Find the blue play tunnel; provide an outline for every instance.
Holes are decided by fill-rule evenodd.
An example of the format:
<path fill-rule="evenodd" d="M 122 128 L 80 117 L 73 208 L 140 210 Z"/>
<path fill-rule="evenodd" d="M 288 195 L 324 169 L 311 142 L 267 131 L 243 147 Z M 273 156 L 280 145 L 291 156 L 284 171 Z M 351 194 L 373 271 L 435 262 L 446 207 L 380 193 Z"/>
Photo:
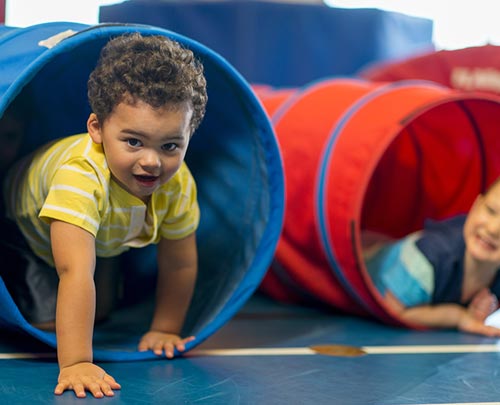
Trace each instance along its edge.
<path fill-rule="evenodd" d="M 192 50 L 204 65 L 208 86 L 208 101 L 206 117 L 191 141 L 186 160 L 197 182 L 202 221 L 197 234 L 199 253 L 199 274 L 193 300 L 187 316 L 184 334 L 194 334 L 198 338 L 188 348 L 198 345 L 225 324 L 249 298 L 259 285 L 272 259 L 282 226 L 284 203 L 284 185 L 281 158 L 273 130 L 265 113 L 255 95 L 241 75 L 220 56 L 201 44 L 167 30 L 143 25 L 107 24 L 92 26 L 62 22 L 20 28 L 0 27 L 0 116 L 11 106 L 21 105 L 20 113 L 26 128 L 19 155 L 26 154 L 50 140 L 86 131 L 86 120 L 90 111 L 86 94 L 87 79 L 97 60 L 101 49 L 111 37 L 130 32 L 139 32 L 143 35 L 163 35 L 173 38 Z M 23 318 L 0 277 L 0 328 L 25 332 L 52 347 L 56 346 L 55 334 L 34 328 Z M 131 337 L 122 332 L 101 347 L 97 346 L 94 355 L 96 360 L 136 360 L 156 357 L 152 354 L 124 348 Z M 156 271 L 154 246 L 130 252 L 128 260 L 140 275 Z M 154 295 L 154 291 L 138 281 L 137 294 L 143 296 Z"/>

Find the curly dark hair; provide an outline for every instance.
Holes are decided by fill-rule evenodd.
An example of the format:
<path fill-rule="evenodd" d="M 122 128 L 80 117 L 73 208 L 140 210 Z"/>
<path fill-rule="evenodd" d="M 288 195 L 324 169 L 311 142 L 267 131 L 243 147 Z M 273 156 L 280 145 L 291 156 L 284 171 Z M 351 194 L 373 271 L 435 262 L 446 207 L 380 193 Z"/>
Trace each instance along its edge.
<path fill-rule="evenodd" d="M 116 106 L 130 97 L 132 102 L 141 101 L 145 102 L 154 108 L 164 107 L 167 103 L 175 103 L 190 102 L 193 109 L 193 114 L 190 125 L 192 134 L 200 124 L 204 116 L 207 102 L 206 80 L 203 73 L 203 66 L 195 57 L 193 52 L 181 46 L 178 42 L 160 35 L 143 36 L 138 33 L 122 35 L 112 39 L 103 47 L 96 67 L 90 75 L 88 82 L 88 97 L 91 108 L 102 124 Z"/>

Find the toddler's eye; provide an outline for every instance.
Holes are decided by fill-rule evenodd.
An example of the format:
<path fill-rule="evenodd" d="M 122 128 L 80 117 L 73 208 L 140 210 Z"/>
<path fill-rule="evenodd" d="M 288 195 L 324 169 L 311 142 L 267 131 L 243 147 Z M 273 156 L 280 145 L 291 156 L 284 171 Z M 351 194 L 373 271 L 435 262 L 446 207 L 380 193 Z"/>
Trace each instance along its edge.
<path fill-rule="evenodd" d="M 500 213 L 497 208 L 494 204 L 491 204 L 491 202 L 485 201 L 483 205 L 483 211 L 486 215 L 491 216 L 496 216 Z"/>
<path fill-rule="evenodd" d="M 172 151 L 176 149 L 177 147 L 178 146 L 174 143 L 168 143 L 161 146 L 164 151 Z"/>
<path fill-rule="evenodd" d="M 133 138 L 127 140 L 128 145 L 132 146 L 133 147 L 137 147 L 142 146 L 142 142 L 137 139 Z"/>

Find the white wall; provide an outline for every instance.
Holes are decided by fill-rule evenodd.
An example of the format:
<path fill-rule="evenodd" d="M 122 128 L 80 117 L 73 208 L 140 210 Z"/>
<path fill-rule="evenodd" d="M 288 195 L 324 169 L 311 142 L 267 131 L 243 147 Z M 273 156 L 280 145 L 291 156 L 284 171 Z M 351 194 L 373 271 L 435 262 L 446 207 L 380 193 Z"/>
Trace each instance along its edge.
<path fill-rule="evenodd" d="M 83 23 L 91 25 L 98 23 L 98 19 L 99 6 L 120 3 L 124 0 L 6 0 L 6 25 L 14 27 L 24 27 L 46 22 L 57 21 L 67 21 Z"/>
<path fill-rule="evenodd" d="M 330 6 L 351 8 L 360 7 L 374 7 L 432 19 L 434 23 L 433 41 L 438 49 L 454 49 L 482 45 L 489 43 L 496 45 L 500 44 L 500 0 L 495 0 L 324 0 Z"/>

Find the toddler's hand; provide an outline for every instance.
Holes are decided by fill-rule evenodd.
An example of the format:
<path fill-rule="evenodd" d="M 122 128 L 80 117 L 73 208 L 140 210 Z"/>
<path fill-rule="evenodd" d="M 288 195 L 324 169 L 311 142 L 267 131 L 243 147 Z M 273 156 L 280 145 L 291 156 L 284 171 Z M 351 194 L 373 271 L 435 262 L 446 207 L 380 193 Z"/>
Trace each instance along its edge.
<path fill-rule="evenodd" d="M 476 319 L 482 322 L 484 322 L 486 318 L 498 308 L 498 301 L 495 295 L 491 293 L 489 289 L 485 288 L 477 293 L 473 298 L 471 302 L 468 307 L 468 313 Z"/>
<path fill-rule="evenodd" d="M 90 391 L 95 398 L 101 398 L 105 396 L 114 396 L 113 389 L 119 390 L 121 387 L 112 376 L 108 375 L 101 367 L 89 362 L 82 362 L 71 366 L 62 368 L 59 375 L 58 382 L 54 392 L 56 395 L 60 395 L 66 390 L 73 390 L 78 398 L 82 398 L 86 397 L 85 390 Z"/>
<path fill-rule="evenodd" d="M 469 310 L 464 310 L 462 315 L 457 326 L 458 330 L 465 332 L 482 335 L 490 337 L 500 337 L 500 329 L 495 327 L 484 324 L 484 320 L 480 320 L 472 315 Z"/>
<path fill-rule="evenodd" d="M 181 352 L 185 351 L 185 344 L 195 339 L 195 337 L 193 336 L 182 338 L 175 334 L 172 334 L 151 330 L 144 335 L 141 339 L 138 346 L 138 351 L 143 351 L 152 350 L 155 354 L 160 356 L 164 353 L 167 358 L 174 358 L 174 348 Z"/>

